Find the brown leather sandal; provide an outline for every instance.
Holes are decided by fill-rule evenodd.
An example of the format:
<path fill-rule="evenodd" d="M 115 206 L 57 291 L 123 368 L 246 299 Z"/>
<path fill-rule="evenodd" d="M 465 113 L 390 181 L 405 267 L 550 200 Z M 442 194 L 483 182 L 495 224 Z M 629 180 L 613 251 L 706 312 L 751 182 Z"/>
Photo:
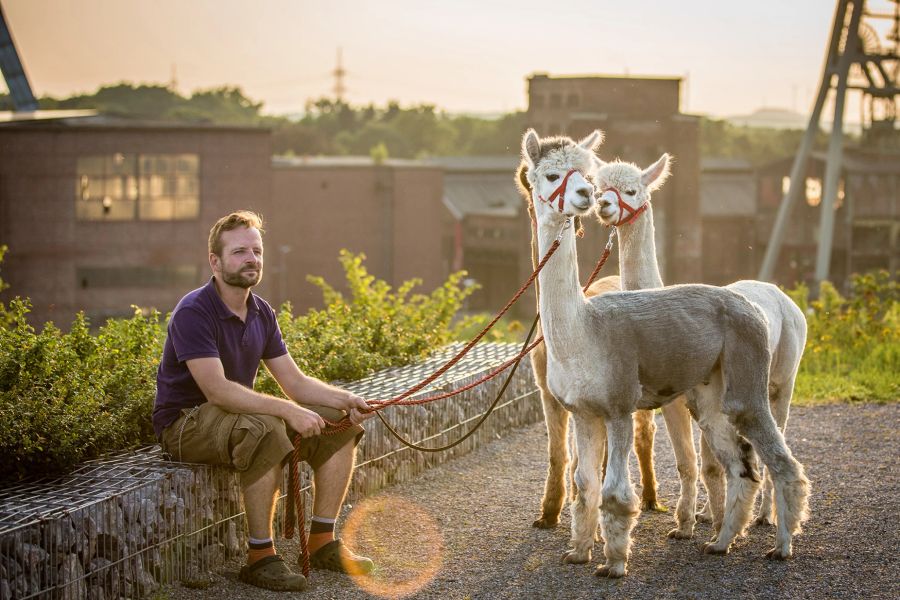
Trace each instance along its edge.
<path fill-rule="evenodd" d="M 307 579 L 302 575 L 291 571 L 280 555 L 272 555 L 261 559 L 249 565 L 242 566 L 238 577 L 240 581 L 258 587 L 274 591 L 303 591 L 307 586 Z"/>
<path fill-rule="evenodd" d="M 371 573 L 375 567 L 373 561 L 369 558 L 357 555 L 347 548 L 341 539 L 336 539 L 317 550 L 310 558 L 310 565 L 315 568 L 330 570 L 351 575 L 363 575 Z"/>

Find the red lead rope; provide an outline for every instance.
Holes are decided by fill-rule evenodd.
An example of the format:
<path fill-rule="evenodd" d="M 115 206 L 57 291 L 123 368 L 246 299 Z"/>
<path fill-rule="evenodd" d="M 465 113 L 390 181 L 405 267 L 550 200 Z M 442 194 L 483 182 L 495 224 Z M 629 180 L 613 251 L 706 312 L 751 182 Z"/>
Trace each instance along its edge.
<path fill-rule="evenodd" d="M 292 539 L 296 531 L 299 535 L 300 550 L 298 554 L 298 563 L 301 567 L 303 575 L 308 578 L 310 573 L 310 557 L 308 547 L 308 540 L 305 525 L 305 506 L 303 496 L 301 492 L 299 463 L 300 459 L 300 444 L 302 439 L 300 435 L 296 434 L 293 441 L 294 449 L 290 456 L 289 477 L 289 490 L 287 494 L 286 519 L 284 530 L 284 538 Z"/>

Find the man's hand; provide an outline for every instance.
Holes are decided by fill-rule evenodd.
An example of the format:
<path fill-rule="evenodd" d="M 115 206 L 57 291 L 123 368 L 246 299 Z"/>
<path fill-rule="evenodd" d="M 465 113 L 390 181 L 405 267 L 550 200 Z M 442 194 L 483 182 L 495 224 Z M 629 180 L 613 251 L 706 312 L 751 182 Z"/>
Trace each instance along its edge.
<path fill-rule="evenodd" d="M 346 405 L 345 410 L 348 412 L 350 421 L 354 424 L 358 424 L 374 416 L 374 412 L 363 412 L 366 411 L 371 411 L 371 408 L 363 398 L 347 391 Z"/>
<path fill-rule="evenodd" d="M 296 432 L 303 438 L 309 438 L 321 434 L 325 427 L 325 420 L 315 412 L 293 403 L 288 406 L 288 412 L 284 419 L 288 426 Z"/>

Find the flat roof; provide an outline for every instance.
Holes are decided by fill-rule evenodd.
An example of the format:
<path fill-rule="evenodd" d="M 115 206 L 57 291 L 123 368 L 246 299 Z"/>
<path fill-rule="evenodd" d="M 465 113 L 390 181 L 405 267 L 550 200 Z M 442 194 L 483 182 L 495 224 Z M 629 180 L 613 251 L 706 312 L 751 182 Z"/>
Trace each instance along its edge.
<path fill-rule="evenodd" d="M 701 157 L 700 166 L 701 172 L 718 171 L 746 171 L 748 172 L 753 170 L 753 166 L 751 162 L 745 159 L 725 157 Z"/>
<path fill-rule="evenodd" d="M 676 82 L 684 79 L 679 76 L 649 75 L 613 74 L 582 74 L 552 75 L 540 72 L 529 75 L 527 79 L 574 79 L 597 80 L 638 80 L 671 81 Z"/>
<path fill-rule="evenodd" d="M 841 168 L 844 172 L 853 173 L 865 173 L 879 175 L 900 175 L 900 153 L 892 151 L 864 150 L 849 147 L 844 149 Z M 786 156 L 762 165 L 758 170 L 766 172 L 777 170 L 784 166 L 793 164 L 794 156 Z M 808 160 L 823 164 L 827 164 L 827 153 L 823 151 L 812 151 Z"/>
<path fill-rule="evenodd" d="M 425 160 L 445 169 L 448 173 L 459 172 L 506 172 L 512 180 L 521 161 L 521 157 L 517 153 L 508 155 L 457 156 L 434 157 Z"/>
<path fill-rule="evenodd" d="M 0 111 L 0 129 L 136 129 L 226 131 L 259 132 L 268 132 L 271 128 L 254 125 L 219 124 L 206 122 L 174 121 L 159 121 L 102 114 L 94 110 L 40 110 L 31 112 L 22 112 Z"/>
<path fill-rule="evenodd" d="M 496 173 L 453 173 L 447 172 L 444 178 L 444 203 L 457 219 L 470 215 L 516 217 L 522 209 L 524 203 L 515 184 L 512 172 Z"/>
<path fill-rule="evenodd" d="M 366 156 L 272 156 L 272 168 L 286 169 L 297 168 L 321 168 L 325 167 L 336 168 L 357 168 L 381 166 L 411 168 L 436 168 L 440 166 L 422 160 L 402 159 L 387 159 L 376 162 L 372 157 Z"/>

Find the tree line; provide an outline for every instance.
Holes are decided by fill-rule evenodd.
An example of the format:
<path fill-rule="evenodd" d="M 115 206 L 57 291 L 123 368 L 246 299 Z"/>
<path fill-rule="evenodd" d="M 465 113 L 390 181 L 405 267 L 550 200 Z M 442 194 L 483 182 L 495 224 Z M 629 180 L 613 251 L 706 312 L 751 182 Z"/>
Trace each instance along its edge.
<path fill-rule="evenodd" d="M 276 154 L 301 155 L 370 155 L 380 158 L 418 158 L 430 156 L 499 155 L 517 154 L 526 119 L 525 112 L 511 112 L 494 119 L 473 116 L 451 115 L 428 103 L 403 107 L 396 101 L 382 107 L 374 105 L 354 106 L 342 101 L 325 98 L 307 101 L 301 118 L 262 114 L 263 103 L 247 97 L 238 86 L 226 86 L 196 91 L 187 97 L 163 85 L 121 83 L 101 87 L 92 94 L 78 94 L 65 98 L 43 97 L 39 99 L 40 109 L 94 109 L 109 115 L 150 120 L 264 126 L 273 131 L 273 149 Z M 794 154 L 802 135 L 801 131 L 742 127 L 723 121 L 703 118 L 701 123 L 700 156 L 746 159 L 755 165 Z M 8 94 L 0 96 L 0 110 L 12 110 L 12 104 Z"/>

